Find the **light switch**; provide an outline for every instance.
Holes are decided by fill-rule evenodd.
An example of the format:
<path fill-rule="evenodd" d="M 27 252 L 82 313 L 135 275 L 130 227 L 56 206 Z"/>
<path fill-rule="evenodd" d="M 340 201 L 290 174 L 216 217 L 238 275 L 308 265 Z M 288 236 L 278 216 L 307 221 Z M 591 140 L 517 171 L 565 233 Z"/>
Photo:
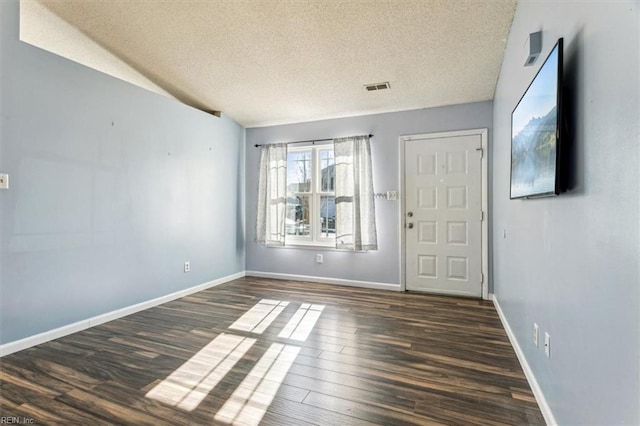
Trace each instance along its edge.
<path fill-rule="evenodd" d="M 8 189 L 9 187 L 9 175 L 7 174 L 0 174 L 0 189 Z"/>

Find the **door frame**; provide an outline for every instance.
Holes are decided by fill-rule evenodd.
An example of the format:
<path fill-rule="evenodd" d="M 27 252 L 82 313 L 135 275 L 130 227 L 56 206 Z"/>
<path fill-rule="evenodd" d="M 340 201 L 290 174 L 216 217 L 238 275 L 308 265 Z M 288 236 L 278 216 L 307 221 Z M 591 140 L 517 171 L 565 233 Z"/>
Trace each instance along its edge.
<path fill-rule="evenodd" d="M 481 205 L 483 217 L 481 224 L 481 263 L 483 280 L 481 284 L 482 288 L 481 292 L 483 300 L 489 300 L 489 289 L 488 235 L 488 224 L 489 220 L 488 209 L 488 131 L 487 128 L 474 129 L 455 131 L 406 135 L 399 136 L 399 176 L 401 203 L 399 203 L 399 223 L 400 245 L 399 249 L 400 257 L 400 281 L 401 291 L 406 291 L 406 256 L 405 233 L 406 212 L 405 175 L 405 146 L 408 141 L 448 138 L 453 137 L 479 135 L 481 139 L 482 154 L 481 163 Z"/>

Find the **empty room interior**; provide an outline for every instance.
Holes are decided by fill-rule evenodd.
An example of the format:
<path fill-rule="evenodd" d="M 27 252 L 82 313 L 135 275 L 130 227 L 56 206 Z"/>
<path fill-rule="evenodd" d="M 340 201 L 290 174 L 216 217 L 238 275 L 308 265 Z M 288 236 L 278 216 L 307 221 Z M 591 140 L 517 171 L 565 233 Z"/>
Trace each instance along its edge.
<path fill-rule="evenodd" d="M 640 425 L 640 1 L 432 0 L 258 1 L 0 0 L 0 423 L 31 424 L 435 425 Z"/>

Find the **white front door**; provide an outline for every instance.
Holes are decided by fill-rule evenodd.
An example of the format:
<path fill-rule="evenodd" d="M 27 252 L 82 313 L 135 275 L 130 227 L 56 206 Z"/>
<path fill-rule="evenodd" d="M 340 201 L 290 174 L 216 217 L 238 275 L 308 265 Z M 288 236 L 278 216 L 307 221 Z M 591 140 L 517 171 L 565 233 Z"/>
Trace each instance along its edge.
<path fill-rule="evenodd" d="M 482 141 L 480 133 L 432 138 L 405 140 L 405 177 L 405 210 L 405 269 L 406 289 L 411 290 L 464 296 L 481 297 L 483 277 L 482 270 L 482 169 Z"/>

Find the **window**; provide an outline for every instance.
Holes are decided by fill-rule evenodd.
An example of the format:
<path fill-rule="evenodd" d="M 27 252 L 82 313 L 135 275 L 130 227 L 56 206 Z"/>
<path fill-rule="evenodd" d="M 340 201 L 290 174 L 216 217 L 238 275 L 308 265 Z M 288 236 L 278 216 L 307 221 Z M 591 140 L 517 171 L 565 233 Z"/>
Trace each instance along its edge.
<path fill-rule="evenodd" d="M 314 245 L 335 246 L 335 189 L 334 154 L 333 145 L 327 145 L 316 147 L 294 148 L 289 147 L 287 155 L 287 191 L 285 229 L 287 245 Z"/>
<path fill-rule="evenodd" d="M 303 245 L 333 247 L 344 250 L 360 251 L 377 250 L 377 241 L 370 142 L 368 135 L 333 139 L 333 145 L 303 148 L 292 148 L 283 143 L 278 143 L 262 145 L 259 166 L 258 191 L 256 215 L 256 242 L 268 247 L 295 246 Z"/>

